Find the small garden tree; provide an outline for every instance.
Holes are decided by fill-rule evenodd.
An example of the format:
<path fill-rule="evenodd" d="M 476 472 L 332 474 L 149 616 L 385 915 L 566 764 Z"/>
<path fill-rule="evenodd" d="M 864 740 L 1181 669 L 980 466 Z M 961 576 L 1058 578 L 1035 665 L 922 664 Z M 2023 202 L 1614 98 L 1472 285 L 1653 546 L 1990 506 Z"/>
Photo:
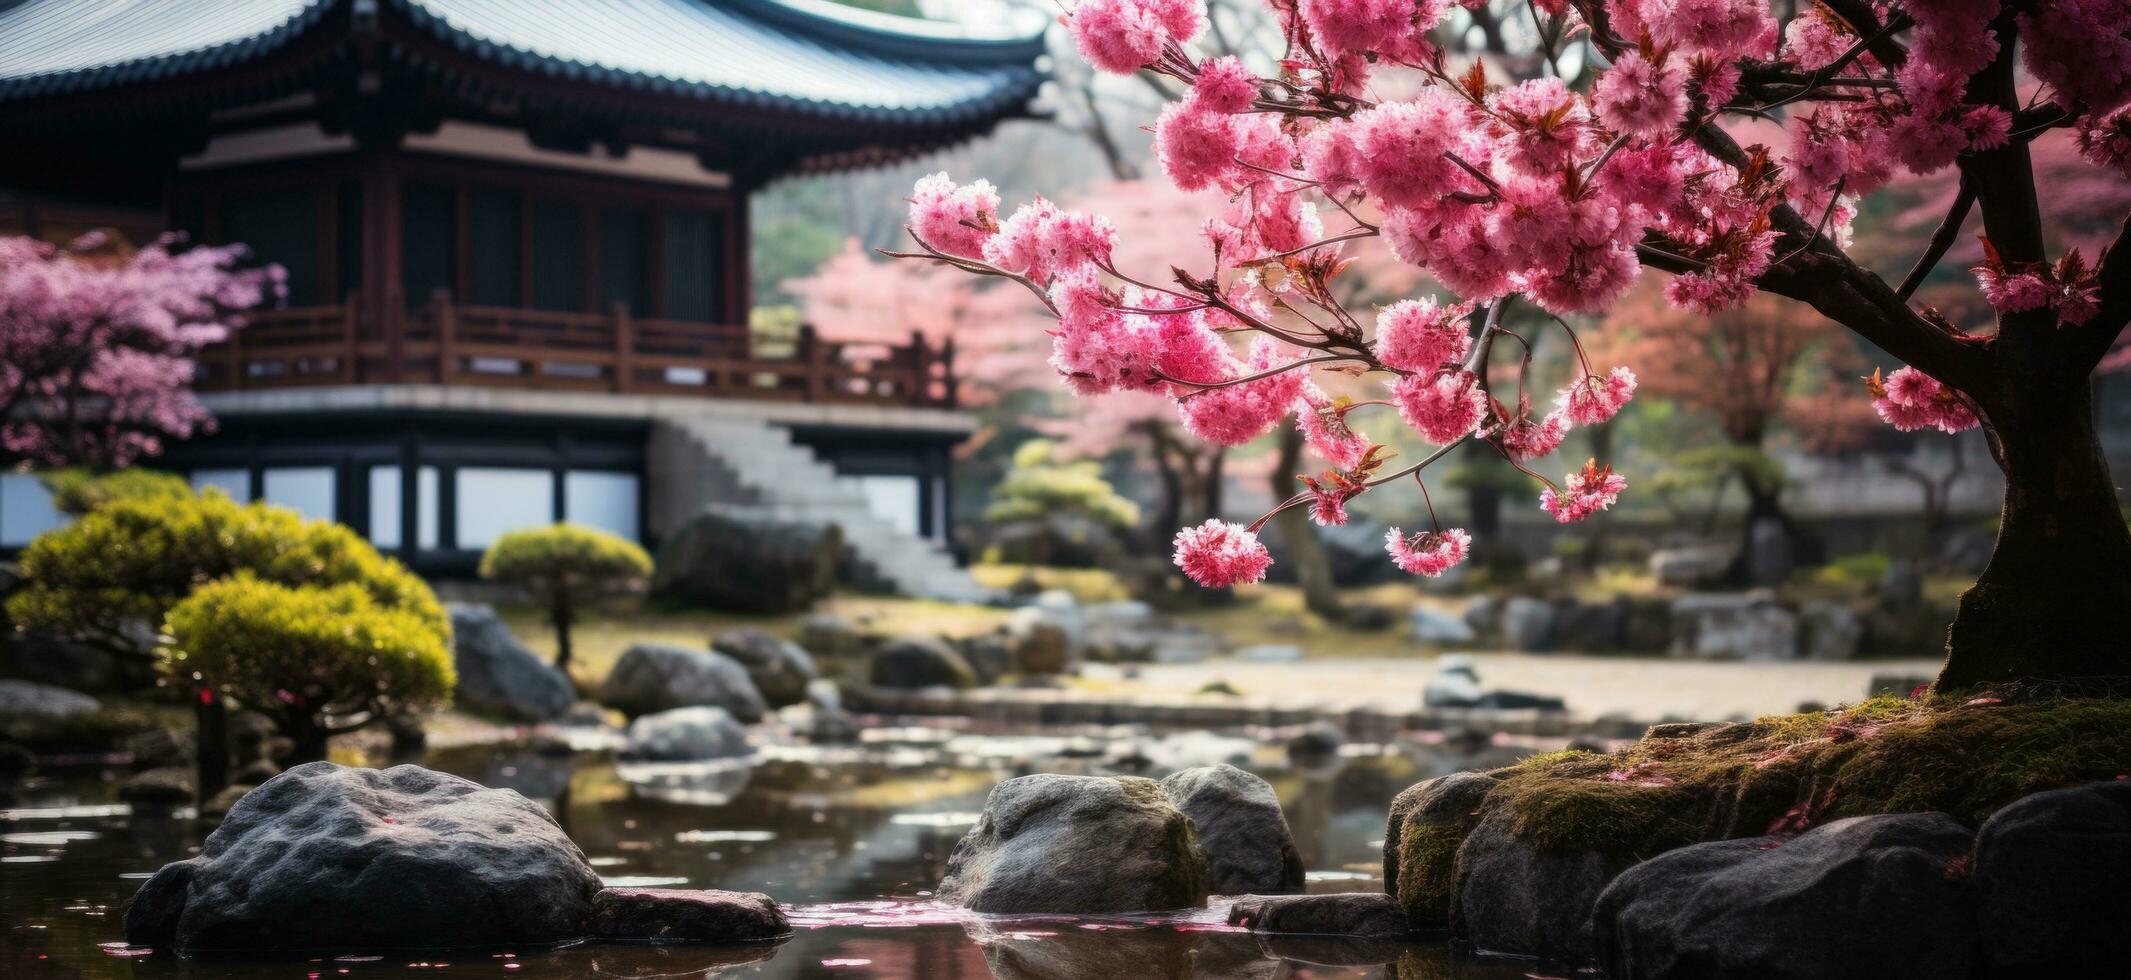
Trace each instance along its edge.
<path fill-rule="evenodd" d="M 448 700 L 455 683 L 453 658 L 446 639 L 429 619 L 407 608 L 382 604 L 360 584 L 289 587 L 243 573 L 203 585 L 169 610 L 163 626 L 169 641 L 162 649 L 160 667 L 173 679 L 223 692 L 272 720 L 294 743 L 293 762 L 324 760 L 329 738 L 393 716 L 428 709 Z"/>
<path fill-rule="evenodd" d="M 557 639 L 556 666 L 567 672 L 572 655 L 571 628 L 580 610 L 603 598 L 642 590 L 653 569 L 652 559 L 640 546 L 616 535 L 580 525 L 564 523 L 506 533 L 493 542 L 482 558 L 479 570 L 481 577 L 525 587 L 547 611 Z"/>
<path fill-rule="evenodd" d="M 993 491 L 993 499 L 983 514 L 985 522 L 997 526 L 1016 526 L 1028 529 L 1033 551 L 1029 558 L 1033 564 L 1047 564 L 1055 558 L 1052 549 L 1057 518 L 1078 519 L 1103 530 L 1122 531 L 1132 528 L 1139 521 L 1139 507 L 1119 494 L 1102 475 L 1100 464 L 1092 460 L 1059 460 L 1054 442 L 1033 438 L 1016 447 L 1007 476 Z"/>
<path fill-rule="evenodd" d="M 185 437 L 212 420 L 190 391 L 196 351 L 220 340 L 239 325 L 238 313 L 282 292 L 280 267 L 238 269 L 243 246 L 174 249 L 168 239 L 133 252 L 102 233 L 92 233 L 62 249 L 30 238 L 0 238 L 0 447 L 9 455 L 52 464 L 124 465 L 135 457 L 158 452 L 165 439 Z"/>
<path fill-rule="evenodd" d="M 40 481 L 50 495 L 54 508 L 65 514 L 80 516 L 114 502 L 129 500 L 158 500 L 175 503 L 190 499 L 195 494 L 185 479 L 171 472 L 134 468 L 104 472 L 100 472 L 81 467 L 70 467 L 40 474 Z"/>
<path fill-rule="evenodd" d="M 174 498 L 157 495 L 106 502 L 67 526 L 40 535 L 20 555 L 23 586 L 7 599 L 7 614 L 19 627 L 48 630 L 115 654 L 151 658 L 159 656 L 158 630 L 172 608 L 206 584 L 241 574 L 290 588 L 350 586 L 362 589 L 377 607 L 400 610 L 419 620 L 448 648 L 450 624 L 429 585 L 395 561 L 385 558 L 348 527 L 327 521 L 308 521 L 294 511 L 261 503 L 241 505 L 213 490 Z M 200 724 L 198 761 L 202 794 L 219 790 L 226 774 L 226 692 L 205 676 L 171 678 L 193 686 Z"/>
<path fill-rule="evenodd" d="M 1530 350 L 1502 321 L 1508 303 L 1528 301 L 1554 317 L 1602 313 L 1650 267 L 1669 273 L 1668 300 L 1698 315 L 1733 309 L 1760 290 L 1805 304 L 1911 366 L 1869 384 L 1875 408 L 1897 428 L 1984 429 L 2008 481 L 2004 516 L 1993 560 L 1959 606 L 1940 683 L 1953 688 L 2016 677 L 2131 674 L 2131 540 L 2096 437 L 2088 379 L 2131 316 L 2131 221 L 2097 262 L 2047 246 L 2028 144 L 2053 129 L 2072 128 L 2092 163 L 2131 176 L 2131 7 L 2120 0 L 1826 0 L 1809 6 L 1748 0 L 1540 0 L 1545 38 L 1574 38 L 1596 67 L 1577 90 L 1558 76 L 1496 86 L 1482 61 L 1453 66 L 1432 34 L 1454 7 L 1448 0 L 1272 0 L 1287 46 L 1272 78 L 1232 58 L 1197 58 L 1187 50 L 1207 25 L 1197 0 L 1081 0 L 1064 18 L 1082 53 L 1102 70 L 1160 75 L 1189 87 L 1155 122 L 1158 157 L 1180 189 L 1218 188 L 1228 200 L 1202 224 L 1212 270 L 1123 268 L 1109 221 L 1038 200 L 1004 216 L 992 187 L 929 177 L 914 189 L 909 229 L 921 258 L 1028 287 L 1058 320 L 1051 363 L 1077 393 L 1152 392 L 1171 398 L 1194 436 L 1229 446 L 1253 439 L 1293 416 L 1331 469 L 1278 510 L 1306 506 L 1320 522 L 1340 522 L 1352 496 L 1411 478 L 1467 440 L 1484 441 L 1527 472 L 1573 428 L 1609 420 L 1635 391 L 1634 373 L 1579 358 L 1552 400 L 1520 369 L 1515 390 L 1497 390 L 1491 365 L 1498 348 Z M 1953 167 L 1962 179 L 1939 230 L 1898 287 L 1851 258 L 1844 248 L 1862 199 L 1898 178 Z M 1335 297 L 1347 242 L 1379 237 L 1463 300 L 1402 299 L 1364 321 Z M 1213 520 L 1178 532 L 1175 562 L 1205 586 L 1258 580 L 1273 561 L 1251 527 Z M 1976 211 L 1989 246 L 1974 272 L 1992 321 L 1962 324 L 1909 301 Z M 1538 504 L 1558 522 L 1577 522 L 1613 505 L 1627 481 L 1594 460 L 1543 486 Z M 1466 557 L 1469 534 L 1436 527 L 1386 538 L 1391 560 L 1408 571 L 1435 575 Z M 1442 449 L 1392 471 L 1357 424 L 1356 410 L 1380 405 Z M 1339 405 L 1321 395 L 1313 371 L 1377 374 L 1385 397 Z M 1784 122 L 1783 147 L 1740 143 L 1770 119 Z M 1410 97 L 1383 97 L 1394 73 L 1419 83 Z"/>

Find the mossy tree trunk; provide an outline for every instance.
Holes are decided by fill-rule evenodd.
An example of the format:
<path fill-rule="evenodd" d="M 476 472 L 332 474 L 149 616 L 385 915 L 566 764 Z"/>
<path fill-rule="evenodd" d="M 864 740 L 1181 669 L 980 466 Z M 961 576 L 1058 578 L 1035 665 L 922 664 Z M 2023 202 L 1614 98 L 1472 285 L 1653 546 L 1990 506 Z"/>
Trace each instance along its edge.
<path fill-rule="evenodd" d="M 567 675 L 572 657 L 572 646 L 571 631 L 575 620 L 574 609 L 567 591 L 558 590 L 550 602 L 550 619 L 557 638 L 557 652 L 555 666 Z"/>
<path fill-rule="evenodd" d="M 1332 622 L 1344 622 L 1348 613 L 1335 580 L 1327 551 L 1305 508 L 1295 508 L 1284 512 L 1275 518 L 1280 527 L 1280 539 L 1284 549 L 1283 559 L 1292 563 L 1308 610 Z M 1272 498 L 1277 502 L 1291 496 L 1300 486 L 1294 475 L 1301 473 L 1304 438 L 1299 428 L 1286 427 L 1281 430 L 1279 456 L 1270 478 Z"/>

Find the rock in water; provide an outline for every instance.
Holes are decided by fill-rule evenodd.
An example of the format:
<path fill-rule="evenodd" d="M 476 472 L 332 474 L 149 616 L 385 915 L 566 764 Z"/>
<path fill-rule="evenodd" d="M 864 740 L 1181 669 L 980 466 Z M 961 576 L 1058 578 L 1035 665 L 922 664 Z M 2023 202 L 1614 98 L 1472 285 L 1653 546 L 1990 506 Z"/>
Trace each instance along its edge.
<path fill-rule="evenodd" d="M 742 507 L 704 511 L 665 539 L 657 553 L 649 590 L 654 597 L 712 609 L 778 614 L 804 610 L 833 590 L 843 554 L 843 535 L 838 527 L 787 522 Z"/>
<path fill-rule="evenodd" d="M 687 762 L 740 757 L 752 752 L 744 728 L 725 710 L 710 705 L 674 709 L 640 717 L 629 725 L 624 755 L 647 761 Z"/>
<path fill-rule="evenodd" d="M 1407 916 L 1392 895 L 1372 892 L 1351 892 L 1331 894 L 1240 898 L 1231 908 L 1228 922 L 1257 932 L 1373 938 L 1404 936 L 1411 931 Z"/>
<path fill-rule="evenodd" d="M 692 942 L 725 943 L 764 942 L 791 934 L 789 920 L 775 901 L 761 893 L 657 888 L 607 888 L 598 895 L 593 904 L 592 934 L 601 939 L 616 942 Z"/>
<path fill-rule="evenodd" d="M 1578 963 L 1588 958 L 1590 951 L 1585 925 L 1594 904 L 1610 877 L 1608 856 L 1595 851 L 1559 851 L 1543 849 L 1519 837 L 1514 830 L 1515 816 L 1506 806 L 1487 811 L 1457 850 L 1448 911 L 1453 937 L 1480 949 Z M 1416 871 L 1402 866 L 1400 874 L 1411 877 Z"/>
<path fill-rule="evenodd" d="M 407 764 L 378 771 L 318 762 L 294 767 L 240 799 L 195 857 L 167 865 L 141 887 L 126 911 L 126 938 L 130 943 L 180 951 L 408 949 L 564 942 L 584 936 L 600 881 L 581 853 L 545 809 L 513 791 L 488 789 L 465 779 Z"/>
<path fill-rule="evenodd" d="M 1194 823 L 1198 850 L 1208 865 L 1208 888 L 1218 895 L 1281 895 L 1301 892 L 1305 883 L 1304 868 L 1275 791 L 1264 779 L 1229 764 L 1184 769 L 1165 778 L 1159 784 L 1163 793 Z"/>
<path fill-rule="evenodd" d="M 1485 795 L 1499 783 L 1496 778 L 1480 772 L 1458 772 L 1427 780 L 1400 793 L 1390 805 L 1383 845 L 1383 875 L 1387 892 L 1398 899 L 1410 920 L 1417 926 L 1440 928 L 1448 924 L 1456 856 L 1461 842 L 1479 820 L 1478 812 Z"/>
<path fill-rule="evenodd" d="M 1981 893 L 1981 940 L 1987 961 L 2005 976 L 2102 976 L 2123 970 L 2126 962 L 2122 929 L 2131 916 L 2131 782 L 2113 781 L 2033 794 L 2004 807 L 1982 825 L 1976 851 L 1975 878 Z"/>
<path fill-rule="evenodd" d="M 723 654 L 666 644 L 642 643 L 630 646 L 619 659 L 602 686 L 602 702 L 633 717 L 677 708 L 703 705 L 721 707 L 746 724 L 762 720 L 768 707 L 742 664 Z"/>
<path fill-rule="evenodd" d="M 975 685 L 977 676 L 964 657 L 937 637 L 905 636 L 891 640 L 874 655 L 868 667 L 868 680 L 872 685 L 885 688 L 916 689 L 931 687 L 967 688 Z"/>
<path fill-rule="evenodd" d="M 1101 914 L 1203 907 L 1208 891 L 1205 862 L 1196 849 L 1191 819 L 1172 805 L 1156 782 L 1142 778 L 1038 774 L 1005 780 L 991 791 L 981 818 L 955 847 L 938 891 L 941 899 L 983 913 Z"/>
<path fill-rule="evenodd" d="M 759 629 L 737 629 L 722 633 L 711 641 L 711 650 L 740 662 L 769 708 L 780 708 L 806 701 L 807 685 L 817 677 L 815 664 L 804 648 Z"/>
<path fill-rule="evenodd" d="M 452 623 L 457 683 L 454 698 L 460 706 L 518 721 L 549 721 L 566 713 L 576 699 L 575 687 L 562 671 L 538 658 L 514 636 L 489 605 L 453 603 L 447 606 Z"/>
<path fill-rule="evenodd" d="M 1975 839 L 1957 820 L 1943 813 L 1911 813 L 1839 819 L 1774 847 L 1765 837 L 1709 842 L 1673 850 L 1625 870 L 1602 894 L 1590 920 L 1602 967 L 1617 980 L 1660 980 L 1717 977 L 1753 977 L 1771 980 L 1883 980 L 1889 976 L 1956 980 L 1973 975 L 1979 960 L 1972 885 L 1958 872 Z"/>

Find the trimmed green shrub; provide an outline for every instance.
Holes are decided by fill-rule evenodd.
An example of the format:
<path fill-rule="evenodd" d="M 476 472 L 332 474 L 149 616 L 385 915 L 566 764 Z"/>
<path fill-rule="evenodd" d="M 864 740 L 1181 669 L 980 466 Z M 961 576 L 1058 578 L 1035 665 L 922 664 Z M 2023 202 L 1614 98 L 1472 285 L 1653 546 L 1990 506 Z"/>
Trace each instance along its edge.
<path fill-rule="evenodd" d="M 204 584 L 169 610 L 163 625 L 169 641 L 161 648 L 160 666 L 168 676 L 209 686 L 270 717 L 295 743 L 295 761 L 323 759 L 328 738 L 391 717 L 430 709 L 447 701 L 456 681 L 453 658 L 446 637 L 429 618 L 407 607 L 381 604 L 366 587 L 353 582 L 330 586 L 286 586 L 244 573 Z"/>
<path fill-rule="evenodd" d="M 134 500 L 178 503 L 194 497 L 195 493 L 184 478 L 174 473 L 136 468 L 99 472 L 77 466 L 38 474 L 40 481 L 51 495 L 53 507 L 64 513 L 79 516 L 114 502 Z"/>
<path fill-rule="evenodd" d="M 504 533 L 489 547 L 480 564 L 481 577 L 526 587 L 547 610 L 559 643 L 556 665 L 567 670 L 571 656 L 570 630 L 578 610 L 605 597 L 641 591 L 652 571 L 652 559 L 640 546 L 614 534 L 579 525 L 565 523 Z"/>
<path fill-rule="evenodd" d="M 1038 520 L 1057 513 L 1077 514 L 1112 528 L 1130 528 L 1140 519 L 1137 505 L 1122 496 L 1102 477 L 1099 465 L 1089 460 L 1066 462 L 1057 460 L 1054 445 L 1047 440 L 1033 439 L 1021 444 L 1014 453 L 1012 469 L 993 491 L 993 499 L 983 518 L 993 524 Z"/>
<path fill-rule="evenodd" d="M 19 626 L 52 630 L 106 649 L 148 656 L 154 654 L 154 630 L 171 608 L 202 585 L 245 571 L 263 581 L 292 586 L 358 585 L 379 606 L 403 610 L 425 623 L 448 645 L 449 622 L 429 586 L 397 562 L 384 557 L 348 527 L 326 521 L 309 521 L 294 511 L 261 503 L 239 505 L 217 491 L 181 498 L 117 499 L 96 508 L 71 524 L 38 536 L 20 556 L 24 586 L 7 600 L 7 613 Z"/>

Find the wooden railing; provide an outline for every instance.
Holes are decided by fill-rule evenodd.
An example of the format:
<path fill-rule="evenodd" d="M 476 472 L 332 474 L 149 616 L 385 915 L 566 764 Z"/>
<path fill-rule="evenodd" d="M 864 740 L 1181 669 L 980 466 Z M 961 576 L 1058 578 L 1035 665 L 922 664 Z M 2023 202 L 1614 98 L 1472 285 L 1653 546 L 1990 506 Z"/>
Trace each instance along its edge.
<path fill-rule="evenodd" d="M 537 389 L 954 407 L 953 340 L 934 346 L 914 332 L 908 344 L 833 343 L 817 337 L 811 326 L 802 327 L 795 341 L 757 344 L 746 327 L 635 318 L 622 306 L 606 314 L 459 305 L 440 295 L 420 309 L 403 315 L 364 317 L 352 297 L 346 304 L 255 312 L 230 340 L 201 352 L 196 388 L 217 391 L 332 385 L 404 383 L 495 386 Z"/>

